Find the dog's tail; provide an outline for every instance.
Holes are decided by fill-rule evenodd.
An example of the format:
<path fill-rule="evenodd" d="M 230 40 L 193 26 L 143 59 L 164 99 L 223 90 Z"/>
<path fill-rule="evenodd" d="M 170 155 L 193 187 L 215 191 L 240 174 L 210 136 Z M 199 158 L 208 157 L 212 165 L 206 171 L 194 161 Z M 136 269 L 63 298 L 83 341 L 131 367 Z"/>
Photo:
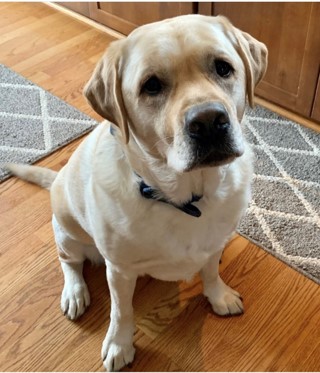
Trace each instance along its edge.
<path fill-rule="evenodd" d="M 7 163 L 3 166 L 16 176 L 24 180 L 38 185 L 49 190 L 58 173 L 50 169 L 41 167 L 28 165 L 24 164 Z"/>

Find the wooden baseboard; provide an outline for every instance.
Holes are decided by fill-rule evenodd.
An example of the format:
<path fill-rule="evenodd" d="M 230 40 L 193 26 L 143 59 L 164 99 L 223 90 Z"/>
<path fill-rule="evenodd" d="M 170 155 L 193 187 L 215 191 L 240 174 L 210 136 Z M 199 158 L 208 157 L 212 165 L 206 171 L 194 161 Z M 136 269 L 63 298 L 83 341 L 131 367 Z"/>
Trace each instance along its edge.
<path fill-rule="evenodd" d="M 66 8 L 58 4 L 51 2 L 44 2 L 42 3 L 61 12 L 78 20 L 81 22 L 85 23 L 99 30 L 112 36 L 117 39 L 120 39 L 125 37 L 126 36 L 110 28 L 80 14 L 76 12 Z"/>
<path fill-rule="evenodd" d="M 290 111 L 259 97 L 255 97 L 255 103 L 275 112 L 280 115 L 287 118 L 288 119 L 296 122 L 304 126 L 312 129 L 318 132 L 320 132 L 320 123 L 315 122 Z"/>

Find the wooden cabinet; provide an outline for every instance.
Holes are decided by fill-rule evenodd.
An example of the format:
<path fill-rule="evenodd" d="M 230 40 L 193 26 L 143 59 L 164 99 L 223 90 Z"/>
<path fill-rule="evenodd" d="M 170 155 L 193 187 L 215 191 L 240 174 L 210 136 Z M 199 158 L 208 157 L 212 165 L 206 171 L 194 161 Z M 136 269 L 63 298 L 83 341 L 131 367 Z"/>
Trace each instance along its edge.
<path fill-rule="evenodd" d="M 264 78 L 257 88 L 256 93 L 266 99 L 307 117 L 319 120 L 320 103 L 319 82 L 318 84 L 320 61 L 320 3 L 219 3 L 213 3 L 212 15 L 221 14 L 227 16 L 234 25 L 247 32 L 266 44 L 269 50 L 269 63 L 267 72 Z"/>
<path fill-rule="evenodd" d="M 194 3 L 172 2 L 173 3 L 165 2 L 103 2 L 89 3 L 91 17 L 101 23 L 126 35 L 128 34 L 137 27 L 144 24 L 154 22 L 179 15 L 189 14 L 194 12 Z"/>
<path fill-rule="evenodd" d="M 58 4 L 63 6 L 78 13 L 86 16 L 125 35 L 127 35 L 137 27 L 147 23 L 159 21 L 164 19 L 187 14 L 197 13 L 197 3 L 193 2 L 81 2 L 58 2 Z"/>
<path fill-rule="evenodd" d="M 79 14 L 83 15 L 87 17 L 90 17 L 89 7 L 89 3 L 87 2 L 58 2 L 56 3 L 75 12 Z"/>

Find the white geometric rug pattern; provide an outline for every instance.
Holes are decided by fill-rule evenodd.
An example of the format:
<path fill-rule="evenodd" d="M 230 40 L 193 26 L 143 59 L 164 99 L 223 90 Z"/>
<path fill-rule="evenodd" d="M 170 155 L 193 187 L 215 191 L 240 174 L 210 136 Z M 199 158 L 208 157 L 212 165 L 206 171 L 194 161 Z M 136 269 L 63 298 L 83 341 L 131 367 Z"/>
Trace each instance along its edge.
<path fill-rule="evenodd" d="M 256 242 L 270 252 L 320 284 L 320 134 L 299 125 L 258 106 L 255 110 L 249 110 L 247 114 L 246 129 L 247 136 L 257 157 L 255 169 L 252 200 L 245 216 L 238 229 L 239 233 Z"/>
<path fill-rule="evenodd" d="M 98 123 L 84 114 L 83 114 L 63 101 L 2 65 L 0 65 L 0 162 L 15 162 L 32 163 L 57 149 L 90 130 Z M 8 173 L 3 169 L 0 168 L 0 181 L 8 177 Z"/>

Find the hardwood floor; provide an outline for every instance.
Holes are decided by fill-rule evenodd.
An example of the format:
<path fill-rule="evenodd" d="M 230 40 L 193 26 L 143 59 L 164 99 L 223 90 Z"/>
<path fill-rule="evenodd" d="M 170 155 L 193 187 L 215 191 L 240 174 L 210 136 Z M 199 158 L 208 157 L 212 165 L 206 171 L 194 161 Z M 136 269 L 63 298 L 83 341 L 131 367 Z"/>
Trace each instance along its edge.
<path fill-rule="evenodd" d="M 224 253 L 221 269 L 224 280 L 242 293 L 246 311 L 241 317 L 223 318 L 215 316 L 201 293 L 202 287 L 198 276 L 190 283 L 170 283 L 157 281 L 147 277 L 139 279 L 134 299 L 134 305 L 137 327 L 135 336 L 136 358 L 129 371 L 320 371 L 320 287 L 240 236 L 236 236 L 229 244 Z M 12 177 L 0 186 L 0 371 L 103 371 L 100 355 L 101 344 L 108 326 L 110 301 L 103 267 L 86 266 L 85 273 L 93 302 L 83 317 L 77 322 L 68 321 L 61 313 L 59 303 L 63 283 L 50 222 L 51 216 L 48 192 Z M 82 87 L 89 77 L 97 60 L 112 38 L 106 34 L 39 3 L 0 3 L 0 62 L 4 64 L 88 114 L 98 119 L 82 97 Z M 37 163 L 58 170 L 63 166 L 82 139 L 79 139 Z"/>

